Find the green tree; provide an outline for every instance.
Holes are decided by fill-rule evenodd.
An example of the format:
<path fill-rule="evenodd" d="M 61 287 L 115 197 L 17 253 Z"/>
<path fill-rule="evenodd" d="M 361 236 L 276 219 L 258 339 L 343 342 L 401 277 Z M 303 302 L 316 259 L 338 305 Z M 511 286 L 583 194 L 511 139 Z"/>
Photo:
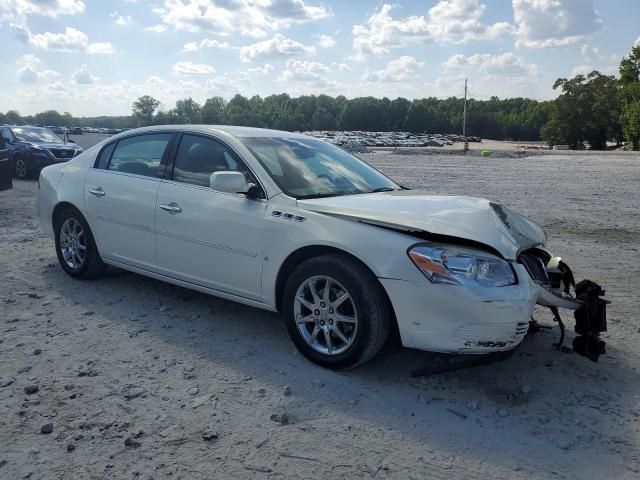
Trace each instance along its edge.
<path fill-rule="evenodd" d="M 148 95 L 143 95 L 145 96 L 139 97 L 137 101 L 133 103 L 132 108 L 133 109 L 132 114 L 134 118 L 138 120 L 139 124 L 145 126 L 153 124 L 153 113 L 160 104 L 160 102 L 154 98 Z"/>
<path fill-rule="evenodd" d="M 619 69 L 620 75 L 620 83 L 623 85 L 637 83 L 640 78 L 640 45 L 633 47 L 631 53 L 626 57 L 622 58 Z"/>
<path fill-rule="evenodd" d="M 202 122 L 201 117 L 201 106 L 190 97 L 185 99 L 176 101 L 175 112 L 178 124 L 198 124 Z"/>
<path fill-rule="evenodd" d="M 36 124 L 40 125 L 53 126 L 61 126 L 66 124 L 65 117 L 55 110 L 47 110 L 49 111 L 42 112 L 35 115 L 33 120 Z"/>
<path fill-rule="evenodd" d="M 541 132 L 544 139 L 550 144 L 559 143 L 566 143 L 572 148 L 582 148 L 583 142 L 587 141 L 593 149 L 604 149 L 608 139 L 613 138 L 619 130 L 619 102 L 617 80 L 612 76 L 601 75 L 598 71 L 594 71 L 586 76 L 578 75 L 572 79 L 561 78 L 556 81 L 553 88 L 560 88 L 563 92 L 553 103 L 548 123 L 543 127 Z"/>
<path fill-rule="evenodd" d="M 638 150 L 640 147 L 640 46 L 634 46 L 628 57 L 623 58 L 620 65 L 620 101 L 622 105 L 622 112 L 620 118 L 620 123 L 624 137 L 631 143 L 633 150 Z"/>
<path fill-rule="evenodd" d="M 5 122 L 9 124 L 22 124 L 23 120 L 21 116 L 18 111 L 14 110 L 9 110 L 5 115 Z"/>
<path fill-rule="evenodd" d="M 627 140 L 631 142 L 633 150 L 640 150 L 640 101 L 634 102 L 626 105 L 620 118 L 624 135 Z"/>
<path fill-rule="evenodd" d="M 216 96 L 206 100 L 202 108 L 201 115 L 203 123 L 208 124 L 220 124 L 224 123 L 223 118 L 224 109 L 226 104 L 225 100 L 221 96 Z"/>

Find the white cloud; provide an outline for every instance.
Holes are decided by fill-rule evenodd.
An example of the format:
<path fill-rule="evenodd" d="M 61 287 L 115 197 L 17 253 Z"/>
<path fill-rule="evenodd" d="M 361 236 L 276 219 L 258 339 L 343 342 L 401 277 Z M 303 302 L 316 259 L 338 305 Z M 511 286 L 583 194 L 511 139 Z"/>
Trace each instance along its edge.
<path fill-rule="evenodd" d="M 84 12 L 85 8 L 84 2 L 80 0 L 0 0 L 0 23 L 7 22 L 24 25 L 29 15 L 39 15 L 54 18 L 61 15 L 71 15 Z"/>
<path fill-rule="evenodd" d="M 18 68 L 16 72 L 19 82 L 24 83 L 35 83 L 41 80 L 52 80 L 60 76 L 59 72 L 47 69 L 42 69 L 42 61 L 37 57 L 31 54 L 26 54 L 16 61 Z"/>
<path fill-rule="evenodd" d="M 166 31 L 167 29 L 166 25 L 158 24 L 153 26 L 147 27 L 143 30 L 156 33 L 162 33 Z"/>
<path fill-rule="evenodd" d="M 272 39 L 259 42 L 250 45 L 244 46 L 240 48 L 240 61 L 247 62 L 254 60 L 286 58 L 290 57 L 315 55 L 316 51 L 315 46 L 307 46 L 295 40 L 289 38 L 280 33 L 276 33 Z"/>
<path fill-rule="evenodd" d="M 215 73 L 215 69 L 211 66 L 206 64 L 199 64 L 188 61 L 184 62 L 178 62 L 174 65 L 172 69 L 173 73 L 178 75 L 189 76 L 210 75 Z"/>
<path fill-rule="evenodd" d="M 462 54 L 456 54 L 448 58 L 443 64 L 445 71 L 456 70 L 460 70 L 470 74 L 478 73 L 491 76 L 503 76 L 512 77 L 537 75 L 538 69 L 535 64 L 528 64 L 520 57 L 509 52 L 501 54 L 476 54 L 466 57 Z"/>
<path fill-rule="evenodd" d="M 565 46 L 575 44 L 583 40 L 585 36 L 598 31 L 602 26 L 602 22 L 594 8 L 592 0 L 513 0 L 514 19 L 516 24 L 517 47 L 540 48 Z"/>
<path fill-rule="evenodd" d="M 177 30 L 184 30 L 193 32 L 206 31 L 224 35 L 234 33 L 254 37 L 264 37 L 268 32 L 290 27 L 292 25 L 321 19 L 330 16 L 331 12 L 327 7 L 310 5 L 304 0 L 165 0 L 163 6 L 154 9 L 163 23 Z"/>
<path fill-rule="evenodd" d="M 67 52 L 85 52 L 91 54 L 113 54 L 115 50 L 110 42 L 104 42 L 90 43 L 86 34 L 72 27 L 66 27 L 64 33 L 57 33 L 47 32 L 34 34 L 24 27 L 17 27 L 13 29 L 21 40 L 26 40 L 31 44 L 40 49 Z"/>
<path fill-rule="evenodd" d="M 428 10 L 427 14 L 423 16 L 416 15 L 398 19 L 392 17 L 391 13 L 395 5 L 385 4 L 368 18 L 366 25 L 355 25 L 352 30 L 353 38 L 353 44 L 357 58 L 367 53 L 378 55 L 388 53 L 390 49 L 405 46 L 414 41 L 445 43 L 461 43 L 470 41 L 496 38 L 506 32 L 512 31 L 512 26 L 505 22 L 499 22 L 492 24 L 484 24 L 481 19 L 486 7 L 478 0 L 440 0 L 435 6 Z"/>
<path fill-rule="evenodd" d="M 255 67 L 249 68 L 248 67 L 247 72 L 251 74 L 258 74 L 265 75 L 273 71 L 276 68 L 272 65 L 267 63 L 261 67 Z"/>
<path fill-rule="evenodd" d="M 419 61 L 414 57 L 405 55 L 390 61 L 389 61 L 384 69 L 366 73 L 362 76 L 362 80 L 368 81 L 389 82 L 409 81 L 417 78 L 416 70 L 424 65 L 424 63 Z"/>
<path fill-rule="evenodd" d="M 321 48 L 330 48 L 336 45 L 336 41 L 332 36 L 324 34 L 320 34 L 317 36 L 318 40 L 317 45 Z"/>
<path fill-rule="evenodd" d="M 332 70 L 330 66 L 319 62 L 293 59 L 288 59 L 285 65 L 285 69 L 280 76 L 277 77 L 276 81 L 287 86 L 287 92 L 294 94 L 303 94 L 327 92 L 338 92 L 341 88 L 341 83 L 335 80 L 329 78 L 330 74 Z"/>
<path fill-rule="evenodd" d="M 280 78 L 285 81 L 292 80 L 319 80 L 326 76 L 330 71 L 330 67 L 324 64 L 318 62 L 312 61 L 288 60 L 286 63 L 286 68 Z"/>
<path fill-rule="evenodd" d="M 574 77 L 578 75 L 585 75 L 585 76 L 595 70 L 591 65 L 582 64 L 584 65 L 579 65 L 573 68 L 570 73 L 570 77 Z"/>
<path fill-rule="evenodd" d="M 212 48 L 229 49 L 238 48 L 231 45 L 227 41 L 222 42 L 215 39 L 206 38 L 198 42 L 189 42 L 183 46 L 183 52 L 190 52 L 197 51 L 203 48 Z"/>
<path fill-rule="evenodd" d="M 352 71 L 352 68 L 348 65 L 344 63 L 340 63 L 334 62 L 331 64 L 332 68 L 336 68 L 340 71 L 342 72 L 347 71 Z"/>
<path fill-rule="evenodd" d="M 115 24 L 119 26 L 127 26 L 132 24 L 133 20 L 131 16 L 129 15 L 124 16 L 124 15 L 119 14 L 118 11 L 115 11 L 109 15 L 111 18 L 115 18 Z"/>
<path fill-rule="evenodd" d="M 635 41 L 633 45 L 635 47 L 640 47 L 640 35 Z"/>
<path fill-rule="evenodd" d="M 87 64 L 82 64 L 79 69 L 75 70 L 72 75 L 71 79 L 74 84 L 83 85 L 88 85 L 96 83 L 99 79 L 99 77 L 92 75 L 88 68 Z"/>

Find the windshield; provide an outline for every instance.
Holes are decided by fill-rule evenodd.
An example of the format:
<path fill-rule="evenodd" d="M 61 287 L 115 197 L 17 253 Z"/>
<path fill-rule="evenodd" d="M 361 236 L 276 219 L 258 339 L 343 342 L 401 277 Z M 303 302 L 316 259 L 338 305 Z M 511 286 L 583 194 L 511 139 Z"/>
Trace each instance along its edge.
<path fill-rule="evenodd" d="M 401 187 L 370 166 L 347 152 L 321 140 L 302 138 L 242 137 L 238 138 L 253 154 L 266 170 L 281 190 L 288 195 L 298 199 L 323 197 L 395 190 Z"/>
<path fill-rule="evenodd" d="M 51 131 L 44 128 L 26 127 L 16 127 L 11 129 L 16 138 L 20 141 L 26 142 L 43 143 L 63 143 L 62 139 Z"/>

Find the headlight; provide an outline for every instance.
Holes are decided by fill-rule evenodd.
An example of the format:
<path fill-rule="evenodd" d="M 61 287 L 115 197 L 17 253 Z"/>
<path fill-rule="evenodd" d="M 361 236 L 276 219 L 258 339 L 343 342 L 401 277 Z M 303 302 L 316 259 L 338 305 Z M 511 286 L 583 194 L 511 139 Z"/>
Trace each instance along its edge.
<path fill-rule="evenodd" d="M 457 285 L 499 287 L 515 284 L 516 280 L 513 270 L 507 262 L 499 258 L 473 250 L 451 245 L 433 244 L 420 244 L 411 248 L 408 252 L 409 257 L 425 276 L 433 283 Z"/>
<path fill-rule="evenodd" d="M 33 156 L 45 157 L 49 158 L 49 152 L 46 150 L 38 146 L 30 146 L 30 151 Z"/>

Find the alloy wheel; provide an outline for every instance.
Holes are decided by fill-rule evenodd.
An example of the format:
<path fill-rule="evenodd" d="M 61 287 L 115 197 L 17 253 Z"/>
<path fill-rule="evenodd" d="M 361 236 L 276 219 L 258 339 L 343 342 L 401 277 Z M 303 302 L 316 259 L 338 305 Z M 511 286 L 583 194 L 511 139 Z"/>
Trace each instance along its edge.
<path fill-rule="evenodd" d="M 84 231 L 80 222 L 74 218 L 67 218 L 61 226 L 60 235 L 60 247 L 63 259 L 70 268 L 77 269 L 83 265 L 86 257 L 86 239 Z"/>
<path fill-rule="evenodd" d="M 16 175 L 20 178 L 22 178 L 26 177 L 27 173 L 27 166 L 25 162 L 22 158 L 19 158 L 15 160 L 15 171 Z"/>
<path fill-rule="evenodd" d="M 358 317 L 355 305 L 351 295 L 344 286 L 331 277 L 325 276 L 314 276 L 304 281 L 297 290 L 294 301 L 294 312 L 296 324 L 299 332 L 305 341 L 315 350 L 326 355 L 338 355 L 346 351 L 353 343 L 356 337 L 358 325 Z"/>

